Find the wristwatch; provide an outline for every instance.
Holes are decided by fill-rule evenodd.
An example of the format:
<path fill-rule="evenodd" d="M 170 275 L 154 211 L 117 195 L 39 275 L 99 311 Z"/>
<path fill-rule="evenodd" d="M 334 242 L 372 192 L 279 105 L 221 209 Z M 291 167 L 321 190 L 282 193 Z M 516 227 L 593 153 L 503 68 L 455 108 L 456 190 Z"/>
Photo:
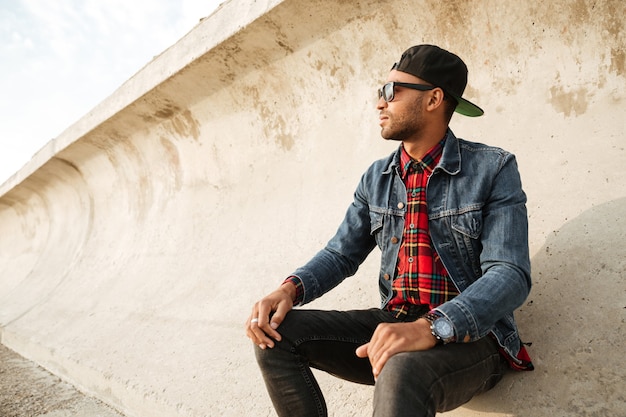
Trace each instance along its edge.
<path fill-rule="evenodd" d="M 432 334 L 437 340 L 437 344 L 446 344 L 454 341 L 454 328 L 450 320 L 445 317 L 433 312 L 430 312 L 422 317 L 429 321 L 430 325 L 430 329 Z"/>

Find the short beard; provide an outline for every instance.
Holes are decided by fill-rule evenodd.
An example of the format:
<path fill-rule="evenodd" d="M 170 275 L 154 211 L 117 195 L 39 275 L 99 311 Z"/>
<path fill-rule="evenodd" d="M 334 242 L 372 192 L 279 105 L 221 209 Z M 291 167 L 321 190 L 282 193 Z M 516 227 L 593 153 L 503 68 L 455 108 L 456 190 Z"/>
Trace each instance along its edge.
<path fill-rule="evenodd" d="M 404 120 L 401 124 L 400 129 L 394 129 L 393 124 L 389 129 L 382 128 L 380 131 L 380 135 L 383 139 L 392 141 L 403 142 L 408 139 L 415 135 L 416 132 L 423 130 L 423 121 L 420 116 L 409 121 Z M 389 132 L 385 133 L 386 129 Z"/>
<path fill-rule="evenodd" d="M 405 127 L 401 130 L 390 135 L 387 135 L 384 133 L 385 129 L 381 129 L 381 135 L 383 139 L 393 141 L 403 141 L 410 137 L 415 131 L 415 129 L 410 129 Z"/>
<path fill-rule="evenodd" d="M 415 133 L 423 130 L 422 108 L 421 93 L 413 104 L 415 109 L 410 118 L 405 117 L 396 123 L 397 126 L 394 126 L 392 119 L 388 119 L 392 123 L 388 129 L 381 128 L 381 135 L 383 139 L 394 141 L 404 141 L 415 135 Z M 385 134 L 385 130 L 390 131 Z"/>

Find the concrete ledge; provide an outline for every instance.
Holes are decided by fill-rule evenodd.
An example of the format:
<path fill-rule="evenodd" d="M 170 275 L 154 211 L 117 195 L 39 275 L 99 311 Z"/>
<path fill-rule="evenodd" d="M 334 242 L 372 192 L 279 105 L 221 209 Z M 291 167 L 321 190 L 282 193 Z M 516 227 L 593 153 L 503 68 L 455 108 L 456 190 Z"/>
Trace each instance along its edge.
<path fill-rule="evenodd" d="M 518 313 L 523 339 L 534 342 L 531 351 L 538 370 L 510 376 L 492 392 L 449 414 L 459 416 L 623 416 L 626 410 L 620 336 L 624 334 L 624 204 L 626 197 L 626 151 L 623 144 L 626 65 L 623 2 L 606 0 L 589 5 L 561 0 L 537 7 L 521 2 L 486 1 L 479 9 L 470 1 L 424 4 L 417 9 L 405 1 L 230 1 L 37 154 L 33 161 L 0 188 L 0 327 L 2 343 L 129 416 L 273 415 L 242 326 L 251 304 L 319 249 L 334 232 L 363 170 L 375 159 L 387 155 L 397 145 L 380 140 L 376 125 L 375 88 L 385 79 L 389 66 L 408 45 L 433 42 L 459 53 L 470 67 L 469 97 L 488 111 L 479 121 L 454 117 L 452 127 L 459 136 L 503 147 L 516 153 L 528 195 L 535 285 L 527 304 Z M 375 279 L 379 263 L 374 253 L 356 276 L 311 306 L 321 308 L 377 306 Z M 362 415 L 371 405 L 371 389 L 319 375 L 334 415 Z"/>
<path fill-rule="evenodd" d="M 0 345 L 0 415 L 5 417 L 30 416 L 64 417 L 83 416 L 114 417 L 124 417 L 101 402 L 78 392 L 74 388 L 35 364 L 22 358 L 14 352 L 5 347 Z"/>

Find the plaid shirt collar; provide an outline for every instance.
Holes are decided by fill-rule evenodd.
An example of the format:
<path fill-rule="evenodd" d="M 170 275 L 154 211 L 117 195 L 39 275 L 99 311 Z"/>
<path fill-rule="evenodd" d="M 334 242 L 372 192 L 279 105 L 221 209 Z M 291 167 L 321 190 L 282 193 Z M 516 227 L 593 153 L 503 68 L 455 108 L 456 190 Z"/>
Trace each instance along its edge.
<path fill-rule="evenodd" d="M 427 152 L 422 159 L 418 160 L 413 159 L 405 150 L 404 146 L 401 147 L 401 177 L 405 179 L 413 162 L 414 168 L 423 170 L 431 174 L 438 162 L 442 153 L 446 139 L 445 137 Z"/>

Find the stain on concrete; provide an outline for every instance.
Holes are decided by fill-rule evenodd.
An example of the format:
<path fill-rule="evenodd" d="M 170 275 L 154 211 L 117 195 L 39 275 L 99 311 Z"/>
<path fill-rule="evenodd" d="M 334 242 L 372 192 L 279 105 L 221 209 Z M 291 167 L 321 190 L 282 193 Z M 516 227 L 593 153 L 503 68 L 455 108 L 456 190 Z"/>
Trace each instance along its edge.
<path fill-rule="evenodd" d="M 626 76 L 625 70 L 626 66 L 626 53 L 623 49 L 619 49 L 611 48 L 611 55 L 609 71 L 613 72 L 621 76 Z"/>
<path fill-rule="evenodd" d="M 170 119 L 171 124 L 174 131 L 178 136 L 185 137 L 190 137 L 194 139 L 194 140 L 198 140 L 200 136 L 200 124 L 194 117 L 190 110 L 187 109 L 177 114 Z"/>
<path fill-rule="evenodd" d="M 610 65 L 608 69 L 611 73 L 624 77 L 626 76 L 626 54 L 625 50 L 626 36 L 624 30 L 626 11 L 626 2 L 619 0 L 600 3 L 605 7 L 597 9 L 595 3 L 592 7 L 596 15 L 600 17 L 600 23 L 603 29 L 600 33 L 610 53 Z"/>
<path fill-rule="evenodd" d="M 432 28 L 425 28 L 435 31 L 434 39 L 439 39 L 438 43 L 443 47 L 450 46 L 456 46 L 456 48 L 448 47 L 453 51 L 471 42 L 475 45 L 475 41 L 468 35 L 472 33 L 472 29 L 473 21 L 472 16 L 476 10 L 475 2 L 465 0 L 449 2 L 434 2 L 429 5 L 433 19 L 433 24 Z"/>
<path fill-rule="evenodd" d="M 174 135 L 178 137 L 189 137 L 198 140 L 200 136 L 200 124 L 189 109 L 184 109 L 173 102 L 169 100 L 163 100 L 163 103 L 155 103 L 151 105 L 158 109 L 150 114 L 143 112 L 138 112 L 138 116 L 145 124 L 162 123 Z"/>
<path fill-rule="evenodd" d="M 168 170 L 171 174 L 169 177 L 174 183 L 175 190 L 179 190 L 182 186 L 182 172 L 181 168 L 180 155 L 178 149 L 173 142 L 164 137 L 160 137 L 160 142 L 164 150 Z"/>
<path fill-rule="evenodd" d="M 168 119 L 172 118 L 175 114 L 179 113 L 181 109 L 179 107 L 172 103 L 168 101 L 166 101 L 156 112 L 155 110 L 154 116 L 155 116 L 160 119 Z"/>
<path fill-rule="evenodd" d="M 279 107 L 278 101 L 267 100 L 263 98 L 257 86 L 253 86 L 245 89 L 245 95 L 251 97 L 253 106 L 257 111 L 262 124 L 264 133 L 267 138 L 273 139 L 275 143 L 283 149 L 287 151 L 291 150 L 295 143 L 294 135 L 289 130 L 289 124 L 282 115 L 280 109 L 290 107 L 282 102 Z M 287 94 L 282 95 L 287 97 Z"/>
<path fill-rule="evenodd" d="M 566 117 L 583 115 L 586 112 L 589 105 L 590 97 L 588 90 L 584 87 L 579 87 L 569 90 L 562 86 L 554 86 L 550 88 L 550 101 L 555 110 L 560 113 L 563 113 Z"/>
<path fill-rule="evenodd" d="M 275 43 L 287 54 L 294 54 L 294 49 L 291 45 L 291 37 L 285 33 L 283 29 L 284 29 L 286 25 L 288 30 L 290 25 L 286 22 L 276 22 L 265 15 L 265 24 L 272 30 Z"/>

